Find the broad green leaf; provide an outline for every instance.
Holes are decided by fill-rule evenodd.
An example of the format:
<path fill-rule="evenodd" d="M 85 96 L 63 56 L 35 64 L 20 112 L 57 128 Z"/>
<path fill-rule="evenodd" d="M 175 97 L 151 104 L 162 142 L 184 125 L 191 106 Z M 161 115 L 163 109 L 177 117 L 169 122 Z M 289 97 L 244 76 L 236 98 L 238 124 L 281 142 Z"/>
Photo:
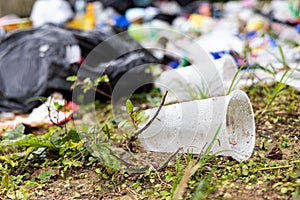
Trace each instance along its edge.
<path fill-rule="evenodd" d="M 3 133 L 2 135 L 2 139 L 5 140 L 16 140 L 22 138 L 24 135 L 25 130 L 25 126 L 22 124 L 16 127 L 16 128 L 12 130 L 8 130 Z"/>
<path fill-rule="evenodd" d="M 47 141 L 40 140 L 34 137 L 30 139 L 27 139 L 19 140 L 13 143 L 13 145 L 16 145 L 24 147 L 32 147 L 39 148 L 43 147 L 48 148 L 54 148 L 53 144 L 51 142 Z"/>
<path fill-rule="evenodd" d="M 58 148 L 65 144 L 68 140 L 68 137 L 63 135 L 60 133 L 53 133 L 55 134 L 51 135 L 51 141 L 53 145 Z"/>
<path fill-rule="evenodd" d="M 71 140 L 76 143 L 80 142 L 81 140 L 81 139 L 77 131 L 73 130 L 70 130 L 69 132 L 69 136 L 68 134 L 70 140 Z"/>
<path fill-rule="evenodd" d="M 39 173 L 36 177 L 38 179 L 43 183 L 47 182 L 53 175 L 54 177 L 56 173 L 54 169 L 53 171 L 52 169 L 50 170 L 46 170 Z"/>
<path fill-rule="evenodd" d="M 120 161 L 113 155 L 115 154 L 117 155 L 110 147 L 103 143 L 99 144 L 95 144 L 91 146 L 92 154 L 97 158 L 102 160 L 105 164 L 106 165 L 111 167 L 109 168 L 115 169 L 119 169 L 120 167 Z"/>

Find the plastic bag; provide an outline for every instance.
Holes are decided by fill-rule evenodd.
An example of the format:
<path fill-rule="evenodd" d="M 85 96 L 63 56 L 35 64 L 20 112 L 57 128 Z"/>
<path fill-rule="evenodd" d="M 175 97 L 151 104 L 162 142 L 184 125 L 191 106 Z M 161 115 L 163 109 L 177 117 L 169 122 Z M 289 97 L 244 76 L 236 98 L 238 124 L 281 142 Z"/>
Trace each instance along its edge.
<path fill-rule="evenodd" d="M 82 57 L 87 57 L 94 48 L 105 40 L 118 33 L 120 31 L 108 26 L 101 29 L 86 32 L 75 30 L 60 28 L 53 25 L 46 25 L 39 28 L 7 34 L 0 44 L 0 112 L 9 112 L 13 111 L 28 112 L 42 103 L 38 101 L 27 103 L 28 99 L 39 96 L 48 96 L 54 92 L 59 92 L 63 94 L 66 99 L 70 99 L 72 92 L 70 89 L 72 82 L 66 81 L 67 76 L 76 75 L 78 70 L 78 64 L 72 64 L 74 61 L 73 55 L 69 55 L 69 51 L 78 45 L 80 48 Z M 124 33 L 122 38 L 111 40 L 111 42 L 105 44 L 106 49 L 99 51 L 93 51 L 96 59 L 87 59 L 81 68 L 84 73 L 80 74 L 81 78 L 86 78 L 95 79 L 105 72 L 108 76 L 112 89 L 121 77 L 130 70 L 136 73 L 132 82 L 137 83 L 146 79 L 152 80 L 152 75 L 144 72 L 149 63 L 160 63 L 150 52 L 143 48 L 126 33 Z M 99 84 L 99 90 L 109 91 L 106 84 Z M 111 55 L 121 55 L 115 58 Z M 103 98 L 103 96 L 99 96 L 96 98 Z M 106 66 L 110 63 L 109 67 Z"/>
<path fill-rule="evenodd" d="M 99 77 L 99 75 L 105 74 L 108 76 L 112 90 L 114 88 L 121 77 L 126 73 L 130 71 L 132 79 L 122 84 L 123 89 L 133 84 L 141 83 L 146 80 L 153 83 L 151 74 L 145 73 L 145 69 L 152 63 L 161 63 L 161 61 L 155 57 L 147 50 L 134 40 L 125 32 L 114 27 L 107 26 L 101 29 L 94 30 L 89 32 L 75 32 L 74 35 L 77 39 L 78 43 L 82 50 L 82 54 L 85 58 L 89 53 L 89 56 L 82 65 L 80 71 L 80 79 L 82 80 L 86 78 L 93 80 Z M 97 88 L 103 91 L 109 91 L 105 84 L 100 84 Z M 103 41 L 107 41 L 103 43 L 101 48 L 94 48 Z M 104 98 L 101 95 L 97 98 Z M 140 89 L 144 89 L 148 87 L 147 85 L 146 87 Z M 114 39 L 108 39 L 112 37 Z"/>
<path fill-rule="evenodd" d="M 115 0 L 98 0 L 106 7 L 112 7 L 121 14 L 124 14 L 127 9 L 133 6 L 133 4 L 132 0 L 121 0 L 123 1 Z"/>
<path fill-rule="evenodd" d="M 42 103 L 38 101 L 26 103 L 29 98 L 40 96 L 48 96 L 55 91 L 60 91 L 65 94 L 70 92 L 71 83 L 66 81 L 66 77 L 76 73 L 77 67 L 68 62 L 66 55 L 66 47 L 77 45 L 77 41 L 73 36 L 71 32 L 65 30 L 54 26 L 44 26 L 40 28 L 7 34 L 0 44 L 0 112 L 9 111 L 15 111 L 27 112 Z"/>
<path fill-rule="evenodd" d="M 63 0 L 40 0 L 36 1 L 32 9 L 31 17 L 30 17 L 33 22 L 34 26 L 37 27 L 43 25 L 47 23 L 51 23 L 59 25 L 64 24 L 64 23 L 72 18 L 74 14 L 72 10 L 71 6 L 67 1 Z"/>

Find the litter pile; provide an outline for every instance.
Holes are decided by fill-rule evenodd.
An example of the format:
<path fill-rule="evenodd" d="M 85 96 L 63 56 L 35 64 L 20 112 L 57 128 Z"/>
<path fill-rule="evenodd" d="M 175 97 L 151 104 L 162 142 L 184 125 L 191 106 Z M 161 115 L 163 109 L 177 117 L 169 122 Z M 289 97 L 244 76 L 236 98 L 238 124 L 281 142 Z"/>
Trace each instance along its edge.
<path fill-rule="evenodd" d="M 133 83 L 155 83 L 151 86 L 160 88 L 162 95 L 166 90 L 170 91 L 165 103 L 183 102 L 188 101 L 202 109 L 203 102 L 199 99 L 225 96 L 225 110 L 220 116 L 224 117 L 217 120 L 221 123 L 234 113 L 240 113 L 236 110 L 232 110 L 230 102 L 239 91 L 229 92 L 256 83 L 272 83 L 276 81 L 282 81 L 300 91 L 300 74 L 299 70 L 300 54 L 300 1 L 266 1 L 246 0 L 223 3 L 211 3 L 204 1 L 183 0 L 165 1 L 144 0 L 140 1 L 135 0 L 115 1 L 108 0 L 90 1 L 81 0 L 65 1 L 61 0 L 51 1 L 39 0 L 34 4 L 30 18 L 19 18 L 13 14 L 0 18 L 0 131 L 13 128 L 20 123 L 36 126 L 43 124 L 60 124 L 71 118 L 81 103 L 89 103 L 89 99 L 78 100 L 76 96 L 72 98 L 71 82 L 66 79 L 77 74 L 82 81 L 97 81 L 100 74 L 108 77 L 108 83 L 101 79 L 93 86 L 104 93 L 95 99 L 105 100 L 113 95 L 114 88 L 124 92 L 130 83 L 117 84 L 128 71 L 135 72 Z M 242 116 L 250 119 L 248 128 L 229 121 L 221 130 L 225 134 L 228 128 L 245 131 L 247 134 L 233 145 L 240 154 L 245 149 L 238 149 L 247 139 L 249 146 L 244 157 L 234 156 L 237 160 L 247 159 L 253 151 L 255 134 L 253 113 L 251 107 L 246 111 L 248 115 Z M 156 150 L 145 139 L 147 132 L 142 139 L 149 150 Z M 158 151 L 173 151 L 181 145 L 174 140 L 172 144 L 173 149 Z M 151 73 L 147 72 L 155 63 L 158 67 Z M 245 105 L 251 104 L 246 97 L 241 98 Z M 172 114 L 171 107 L 165 109 Z M 200 131 L 192 128 L 189 132 Z M 39 100 L 46 97 L 45 103 Z M 30 113 L 21 117 L 16 115 Z M 157 124 L 153 123 L 154 130 Z M 114 39 L 108 40 L 118 34 Z M 186 146 L 192 145 L 186 142 Z"/>

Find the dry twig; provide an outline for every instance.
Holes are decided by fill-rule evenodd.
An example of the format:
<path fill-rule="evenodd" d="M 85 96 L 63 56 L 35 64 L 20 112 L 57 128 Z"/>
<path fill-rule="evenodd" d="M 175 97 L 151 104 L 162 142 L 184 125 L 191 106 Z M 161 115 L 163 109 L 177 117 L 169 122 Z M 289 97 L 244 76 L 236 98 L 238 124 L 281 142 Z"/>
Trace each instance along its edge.
<path fill-rule="evenodd" d="M 133 138 L 135 138 L 147 129 L 153 122 L 156 118 L 160 112 L 162 108 L 164 105 L 166 97 L 168 93 L 168 91 L 166 91 L 162 99 L 162 101 L 158 109 L 154 115 L 145 126 L 136 132 L 134 133 Z"/>

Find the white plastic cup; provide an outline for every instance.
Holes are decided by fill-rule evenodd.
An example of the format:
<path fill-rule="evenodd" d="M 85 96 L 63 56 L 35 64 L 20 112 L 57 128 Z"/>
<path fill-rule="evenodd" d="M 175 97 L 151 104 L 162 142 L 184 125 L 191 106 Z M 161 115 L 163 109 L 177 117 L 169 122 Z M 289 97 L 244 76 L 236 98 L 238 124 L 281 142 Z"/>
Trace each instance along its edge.
<path fill-rule="evenodd" d="M 237 64 L 236 63 L 234 59 L 231 55 L 225 55 L 218 59 L 213 61 L 213 62 L 219 71 L 224 82 L 227 84 L 229 83 L 230 84 L 238 70 Z"/>
<path fill-rule="evenodd" d="M 255 122 L 252 107 L 248 97 L 242 90 L 235 90 L 230 95 L 174 104 L 173 105 L 163 106 L 158 115 L 145 131 L 139 135 L 141 142 L 145 149 L 156 152 L 175 152 L 182 146 L 184 151 L 198 154 L 205 151 L 205 150 L 213 140 L 215 134 L 218 134 L 210 153 L 226 156 L 231 156 L 238 161 L 243 161 L 248 159 L 251 155 L 253 151 L 255 143 Z M 146 115 L 150 116 L 148 120 L 152 119 L 158 108 L 145 110 Z M 145 122 L 139 126 L 142 127 L 148 122 Z"/>
<path fill-rule="evenodd" d="M 181 102 L 202 99 L 215 96 L 220 96 L 225 95 L 225 92 L 229 88 L 234 76 L 238 72 L 237 67 L 235 62 L 231 55 L 225 55 L 220 59 L 213 61 L 210 66 L 198 66 L 201 67 L 205 67 L 213 73 L 220 73 L 218 74 L 212 75 L 210 83 L 206 81 L 207 79 L 198 71 L 196 67 L 192 66 L 188 66 L 183 68 L 179 68 L 174 70 L 169 70 L 162 73 L 159 78 L 155 80 L 156 86 L 162 91 L 160 92 L 164 94 L 167 89 L 169 93 L 166 99 L 166 104 L 173 102 Z M 222 81 L 220 82 L 214 81 L 221 77 Z M 217 82 L 221 85 L 216 85 Z M 224 85 L 226 89 L 225 91 L 224 90 Z"/>

